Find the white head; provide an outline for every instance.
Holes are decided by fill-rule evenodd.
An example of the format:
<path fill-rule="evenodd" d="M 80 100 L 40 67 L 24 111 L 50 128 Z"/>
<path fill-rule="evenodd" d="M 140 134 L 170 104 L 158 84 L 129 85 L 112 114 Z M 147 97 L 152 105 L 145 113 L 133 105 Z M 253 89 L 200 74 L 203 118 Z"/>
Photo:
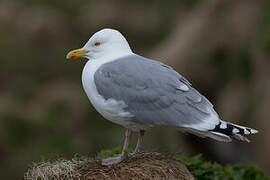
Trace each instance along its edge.
<path fill-rule="evenodd" d="M 96 59 L 106 57 L 106 56 L 117 55 L 121 56 L 132 52 L 127 41 L 124 37 L 119 31 L 112 29 L 102 29 L 94 34 L 82 48 L 74 50 L 68 53 L 67 56 L 68 59 L 76 59 L 80 57 L 85 57 L 89 59 Z"/>

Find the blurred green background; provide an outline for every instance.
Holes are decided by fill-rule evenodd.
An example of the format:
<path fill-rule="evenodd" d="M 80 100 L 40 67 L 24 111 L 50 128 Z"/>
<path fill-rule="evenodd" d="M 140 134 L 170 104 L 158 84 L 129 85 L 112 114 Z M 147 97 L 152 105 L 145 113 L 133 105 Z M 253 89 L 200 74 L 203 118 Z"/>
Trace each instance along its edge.
<path fill-rule="evenodd" d="M 86 60 L 69 61 L 64 58 L 69 50 L 81 47 L 90 37 L 95 32 L 106 27 L 118 29 L 127 39 L 134 52 L 147 57 L 159 60 L 172 66 L 183 75 L 203 94 L 210 99 L 222 119 L 257 129 L 261 132 L 249 138 L 253 141 L 249 144 L 237 142 L 226 144 L 215 142 L 211 140 L 183 134 L 173 129 L 163 128 L 156 128 L 146 132 L 143 150 L 179 152 L 184 156 L 194 155 L 200 153 L 207 159 L 223 163 L 245 163 L 255 165 L 264 169 L 266 173 L 270 174 L 270 123 L 269 119 L 270 93 L 269 69 L 270 65 L 270 1 L 266 0 L 219 0 L 205 0 L 139 1 L 67 0 L 63 1 L 41 0 L 0 0 L 0 7 L 0 115 L 0 179 L 17 179 L 21 177 L 31 163 L 58 156 L 70 158 L 77 153 L 84 155 L 93 155 L 103 149 L 107 149 L 117 146 L 121 146 L 124 138 L 124 129 L 102 118 L 92 107 L 82 88 L 81 79 L 81 72 Z M 137 135 L 133 135 L 133 147 L 136 142 Z"/>

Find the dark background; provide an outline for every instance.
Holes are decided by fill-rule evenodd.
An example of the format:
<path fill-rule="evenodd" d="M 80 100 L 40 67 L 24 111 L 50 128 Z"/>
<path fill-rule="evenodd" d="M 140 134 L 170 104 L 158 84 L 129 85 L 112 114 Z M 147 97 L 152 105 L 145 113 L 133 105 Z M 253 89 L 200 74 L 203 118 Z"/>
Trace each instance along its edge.
<path fill-rule="evenodd" d="M 81 79 L 81 72 L 86 60 L 69 61 L 64 58 L 69 50 L 81 47 L 90 37 L 94 32 L 107 27 L 117 29 L 123 33 L 135 53 L 164 62 L 172 66 L 183 75 L 203 94 L 210 99 L 222 119 L 257 129 L 261 132 L 251 137 L 251 143 L 234 142 L 229 144 L 224 144 L 207 139 L 203 139 L 190 135 L 185 135 L 173 129 L 163 128 L 156 128 L 146 132 L 144 144 L 144 150 L 153 151 L 180 152 L 182 156 L 190 156 L 202 153 L 206 159 L 216 161 L 223 164 L 230 163 L 240 163 L 256 165 L 264 169 L 266 173 L 270 174 L 270 139 L 270 124 L 269 115 L 270 99 L 269 62 L 270 50 L 270 1 L 266 0 L 174 0 L 170 1 L 154 0 L 147 1 L 139 0 L 135 1 L 69 0 L 62 1 L 50 0 L 0 0 L 0 166 L 0 179 L 17 179 L 21 177 L 31 163 L 57 157 L 71 158 L 77 153 L 87 156 L 92 155 L 103 149 L 107 149 L 122 145 L 124 133 L 124 129 L 102 118 L 92 107 L 82 88 Z M 137 142 L 134 134 L 133 139 L 133 146 Z"/>

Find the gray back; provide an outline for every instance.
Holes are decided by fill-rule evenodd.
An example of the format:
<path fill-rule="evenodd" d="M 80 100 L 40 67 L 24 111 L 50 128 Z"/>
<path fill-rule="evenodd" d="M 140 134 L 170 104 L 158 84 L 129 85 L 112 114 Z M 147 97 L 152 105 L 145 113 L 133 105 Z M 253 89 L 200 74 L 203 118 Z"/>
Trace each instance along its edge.
<path fill-rule="evenodd" d="M 214 114 L 218 119 L 218 116 L 214 110 L 212 104 L 196 90 L 191 85 L 185 78 L 170 67 L 160 62 L 152 60 L 136 55 L 131 55 L 102 65 L 97 71 L 94 76 L 95 83 L 98 91 L 105 99 L 111 98 L 124 101 L 128 106 L 124 109 L 134 115 L 133 121 L 143 124 L 150 125 L 161 125 L 182 127 L 188 125 L 195 125 L 201 123 L 210 118 L 210 114 Z"/>

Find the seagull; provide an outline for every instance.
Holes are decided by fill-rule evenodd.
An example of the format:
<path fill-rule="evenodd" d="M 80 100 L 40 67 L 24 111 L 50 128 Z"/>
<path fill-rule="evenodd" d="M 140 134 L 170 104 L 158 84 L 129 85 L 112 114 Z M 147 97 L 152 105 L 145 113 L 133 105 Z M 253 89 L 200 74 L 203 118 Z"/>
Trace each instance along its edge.
<path fill-rule="evenodd" d="M 191 83 L 183 76 L 177 72 L 171 67 L 161 62 L 146 58 L 136 54 L 132 51 L 125 37 L 117 30 L 106 28 L 95 33 L 82 48 L 70 51 L 67 55 L 67 59 L 76 59 L 80 57 L 88 58 L 88 60 L 83 69 L 82 76 L 82 82 L 84 90 L 95 109 L 106 119 L 122 126 L 126 129 L 125 134 L 125 139 L 121 155 L 106 159 L 101 163 L 108 165 L 118 163 L 128 158 L 128 148 L 132 132 L 139 132 L 138 140 L 134 153 L 140 152 L 143 137 L 146 129 L 159 126 L 167 126 L 174 127 L 178 130 L 196 135 L 202 137 L 206 137 L 214 139 L 218 141 L 229 142 L 233 139 L 250 142 L 245 136 L 259 132 L 257 130 L 227 122 L 220 119 L 209 100 L 192 87 Z"/>

